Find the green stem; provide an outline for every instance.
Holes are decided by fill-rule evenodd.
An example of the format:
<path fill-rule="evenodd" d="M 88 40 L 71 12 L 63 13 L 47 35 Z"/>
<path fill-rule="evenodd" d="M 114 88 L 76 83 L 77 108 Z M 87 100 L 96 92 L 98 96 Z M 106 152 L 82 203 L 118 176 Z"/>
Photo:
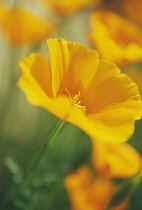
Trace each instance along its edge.
<path fill-rule="evenodd" d="M 60 120 L 59 121 L 49 136 L 40 149 L 36 154 L 36 155 L 32 162 L 27 170 L 27 174 L 26 172 L 27 176 L 32 170 L 32 168 L 33 170 L 36 164 L 36 167 L 41 158 L 47 150 L 48 147 L 54 139 L 61 128 L 65 122 L 66 121 Z"/>

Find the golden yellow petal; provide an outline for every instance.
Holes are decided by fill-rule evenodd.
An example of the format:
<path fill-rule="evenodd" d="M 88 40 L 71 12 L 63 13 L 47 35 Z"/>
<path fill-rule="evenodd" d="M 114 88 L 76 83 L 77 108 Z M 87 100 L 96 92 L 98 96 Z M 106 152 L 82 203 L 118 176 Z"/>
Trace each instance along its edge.
<path fill-rule="evenodd" d="M 26 93 L 27 97 L 31 104 L 42 107 L 56 116 L 63 120 L 68 121 L 74 124 L 80 124 L 78 123 L 83 120 L 87 121 L 86 120 L 83 115 L 83 111 L 78 109 L 75 107 L 73 107 L 71 103 L 69 98 L 65 96 L 60 96 L 55 98 L 51 97 L 49 97 L 45 91 L 35 78 L 28 73 L 24 73 L 23 77 L 22 75 L 18 82 L 18 86 Z"/>
<path fill-rule="evenodd" d="M 45 104 L 48 104 L 49 103 L 48 98 L 47 96 L 35 80 L 31 78 L 29 78 L 24 75 L 23 77 L 22 75 L 18 82 L 18 86 L 24 91 L 30 103 L 36 106 L 40 106 L 44 108 L 45 108 Z"/>
<path fill-rule="evenodd" d="M 55 98 L 53 97 L 52 86 L 52 80 L 48 63 L 44 58 L 37 54 L 31 54 L 25 58 L 20 62 L 20 66 L 23 71 L 23 75 L 20 79 L 18 83 L 18 84 L 21 88 L 26 94 L 30 102 L 35 105 L 40 106 L 44 108 L 54 114 L 58 117 L 64 120 L 66 120 L 74 124 L 79 124 L 80 121 L 86 121 L 83 110 L 72 106 L 71 102 L 69 97 L 63 95 L 59 95 L 59 96 Z"/>
<path fill-rule="evenodd" d="M 111 110 L 109 111 L 101 114 L 97 116 L 93 116 L 89 118 L 85 117 L 81 112 L 82 111 L 77 109 L 71 112 L 70 113 L 65 120 L 77 126 L 85 132 L 91 137 L 92 137 L 97 140 L 102 141 L 114 143 L 121 143 L 127 141 L 134 131 L 134 119 L 131 113 L 128 112 L 124 109 L 119 108 L 121 109 Z"/>
<path fill-rule="evenodd" d="M 43 90 L 48 96 L 53 96 L 52 89 L 51 81 L 50 68 L 47 61 L 41 56 L 37 54 L 33 53 L 34 54 L 31 54 L 25 58 L 20 62 L 20 66 L 23 72 L 26 77 L 30 78 L 31 82 L 33 80 L 35 80 L 37 83 Z"/>
<path fill-rule="evenodd" d="M 55 97 L 60 87 L 63 91 L 66 89 L 71 93 L 75 95 L 76 94 L 83 88 L 86 88 L 91 81 L 97 69 L 99 60 L 97 52 L 90 49 L 86 46 L 73 42 L 68 42 L 60 38 L 56 39 L 49 39 L 48 41 L 48 45 L 50 53 L 51 66 L 52 84 L 53 92 Z"/>
<path fill-rule="evenodd" d="M 84 97 L 84 101 L 86 101 L 87 113 L 89 115 L 96 114 L 94 113 L 104 112 L 119 108 L 125 108 L 127 113 L 128 111 L 133 114 L 134 118 L 137 119 L 141 118 L 142 112 L 142 104 L 138 90 L 137 85 L 126 75 L 121 73 L 119 69 L 113 64 L 105 60 L 100 60 L 98 69 L 96 74 L 92 82 L 89 87 L 85 90 Z"/>
<path fill-rule="evenodd" d="M 94 137 L 94 139 L 101 141 L 105 141 L 113 143 L 120 143 L 128 140 L 133 133 L 134 131 L 134 119 L 132 114 L 128 111 L 122 108 L 117 108 L 119 109 L 114 109 L 97 115 L 91 118 L 94 124 L 94 128 L 91 133 L 91 130 L 90 132 L 90 136 Z"/>
<path fill-rule="evenodd" d="M 93 164 L 99 174 L 100 172 L 100 174 L 110 178 L 126 178 L 134 175 L 140 170 L 141 164 L 141 157 L 139 153 L 130 145 L 126 143 L 120 144 L 118 145 L 106 143 L 98 141 L 93 141 L 92 160 Z"/>

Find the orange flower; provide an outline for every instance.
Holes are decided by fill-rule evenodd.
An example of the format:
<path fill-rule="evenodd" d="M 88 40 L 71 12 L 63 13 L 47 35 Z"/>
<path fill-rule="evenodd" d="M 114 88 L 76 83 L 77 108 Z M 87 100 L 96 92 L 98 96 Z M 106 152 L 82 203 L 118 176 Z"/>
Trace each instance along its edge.
<path fill-rule="evenodd" d="M 114 183 L 109 180 L 105 178 L 99 177 L 93 178 L 93 176 L 90 169 L 86 166 L 82 166 L 75 172 L 74 173 L 67 176 L 64 183 L 67 190 L 69 194 L 69 198 L 71 205 L 71 210 L 104 210 L 105 208 L 108 204 L 109 200 L 116 189 L 117 187 Z M 113 208 L 113 210 L 126 210 L 127 205 L 127 201 L 116 208 Z"/>
<path fill-rule="evenodd" d="M 99 142 L 95 141 L 94 143 L 93 141 L 92 160 L 94 166 L 98 173 L 107 177 L 114 178 L 126 178 L 134 175 L 140 171 L 141 165 L 141 157 L 139 153 L 130 145 L 126 143 L 121 144 L 116 146 L 116 145 L 104 142 Z"/>
<path fill-rule="evenodd" d="M 30 11 L 26 9 L 20 8 L 11 8 L 11 9 L 1 4 L 0 9 L 0 24 L 4 34 L 4 37 L 14 46 L 21 46 L 30 44 L 34 44 L 41 41 L 46 38 L 53 32 L 54 26 L 49 22 L 36 15 Z"/>
<path fill-rule="evenodd" d="M 140 61 L 142 61 L 142 33 L 141 29 L 127 20 L 116 14 L 115 13 L 103 10 L 104 11 L 100 11 L 91 13 L 90 18 L 90 22 L 92 29 L 92 33 L 90 33 L 89 38 L 92 42 L 94 46 L 98 51 L 100 53 L 101 57 L 109 60 L 120 66 L 122 66 Z"/>
<path fill-rule="evenodd" d="M 61 119 L 76 125 L 92 137 L 99 140 L 104 141 L 117 142 L 115 143 L 126 141 L 133 132 L 134 128 L 134 120 L 141 118 L 142 110 L 142 106 L 136 85 L 132 82 L 130 78 L 124 74 L 121 74 L 120 70 L 113 64 L 105 60 L 100 60 L 96 51 L 92 50 L 85 46 L 72 42 L 68 42 L 60 38 L 58 39 L 48 39 L 48 45 L 50 53 L 50 63 L 46 61 L 43 57 L 37 54 L 32 54 L 21 61 L 20 65 L 23 72 L 18 84 L 26 94 L 30 102 L 47 110 L 54 114 Z"/>
<path fill-rule="evenodd" d="M 42 0 L 45 5 L 49 7 L 57 14 L 62 16 L 69 15 L 70 15 L 79 11 L 82 9 L 86 9 L 87 8 L 92 7 L 98 3 L 100 1 L 98 0 L 58 0 L 60 1 L 54 0 Z"/>

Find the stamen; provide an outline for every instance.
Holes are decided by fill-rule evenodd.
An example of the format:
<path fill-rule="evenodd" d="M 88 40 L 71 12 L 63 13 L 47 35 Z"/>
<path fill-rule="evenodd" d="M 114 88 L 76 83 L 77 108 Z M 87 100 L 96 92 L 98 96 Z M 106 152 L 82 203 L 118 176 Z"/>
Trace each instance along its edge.
<path fill-rule="evenodd" d="M 65 90 L 68 94 L 71 101 L 71 103 L 73 107 L 82 109 L 84 112 L 86 111 L 86 107 L 81 105 L 80 106 L 81 102 L 79 99 L 80 95 L 80 90 L 79 93 L 76 95 L 75 95 L 72 97 L 70 93 L 66 88 Z"/>

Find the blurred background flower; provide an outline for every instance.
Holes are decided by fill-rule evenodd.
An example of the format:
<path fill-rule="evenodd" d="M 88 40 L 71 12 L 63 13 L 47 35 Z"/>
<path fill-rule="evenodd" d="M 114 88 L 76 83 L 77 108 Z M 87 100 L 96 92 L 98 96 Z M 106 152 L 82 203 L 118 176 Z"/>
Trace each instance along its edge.
<path fill-rule="evenodd" d="M 92 32 L 88 35 L 89 38 L 92 42 L 94 47 L 99 53 L 101 57 L 109 60 L 113 62 L 119 66 L 122 66 L 142 61 L 142 42 L 141 38 L 142 34 L 142 30 L 132 23 L 122 17 L 121 16 L 109 11 L 105 10 L 101 10 L 101 11 L 91 13 L 90 16 L 90 23 L 92 28 Z"/>
<path fill-rule="evenodd" d="M 78 1 L 74 0 L 62 0 L 58 1 L 54 0 L 41 0 L 47 8 L 51 8 L 55 14 L 62 16 L 74 14 L 74 13 L 78 12 L 83 9 L 90 8 L 97 4 L 100 1 L 98 0 L 76 0 Z"/>
<path fill-rule="evenodd" d="M 116 146 L 115 144 L 105 143 L 103 142 L 93 141 L 92 158 L 93 165 L 97 172 L 103 176 L 111 178 L 127 178 L 133 176 L 140 171 L 141 165 L 141 156 L 132 146 L 127 143 L 124 143 Z"/>
<path fill-rule="evenodd" d="M 3 6 L 2 4 L 0 8 L 1 18 L 1 27 L 0 27 L 3 33 L 4 38 L 7 39 L 8 42 L 15 47 L 19 47 L 25 45 L 32 45 L 37 43 L 43 40 L 51 35 L 55 29 L 55 27 L 53 23 L 39 16 L 35 14 L 31 11 L 27 9 L 21 7 L 17 8 L 8 8 L 8 6 Z"/>
<path fill-rule="evenodd" d="M 65 178 L 65 185 L 68 191 L 72 210 L 105 210 L 112 195 L 115 191 L 117 188 L 117 184 L 116 184 L 110 180 L 100 176 L 94 177 L 92 171 L 86 166 L 82 166 L 73 173 L 69 175 Z M 112 209 L 111 207 L 111 210 L 128 210 L 128 205 L 126 200 L 124 203 L 117 207 Z"/>

